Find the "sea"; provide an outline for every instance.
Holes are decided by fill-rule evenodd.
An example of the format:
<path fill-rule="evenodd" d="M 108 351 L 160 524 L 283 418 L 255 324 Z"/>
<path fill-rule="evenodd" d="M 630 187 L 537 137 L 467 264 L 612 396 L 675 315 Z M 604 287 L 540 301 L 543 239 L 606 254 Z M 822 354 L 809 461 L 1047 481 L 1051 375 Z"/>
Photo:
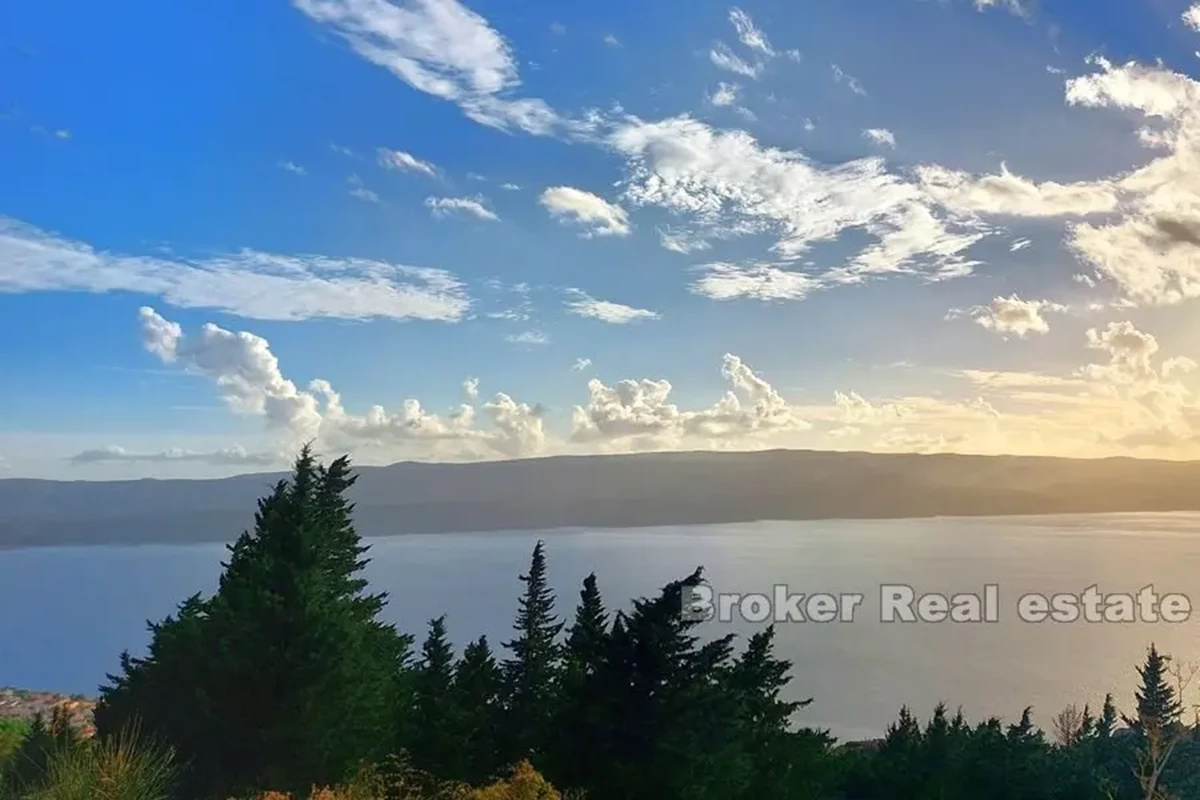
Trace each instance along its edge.
<path fill-rule="evenodd" d="M 792 663 L 790 697 L 813 700 L 796 718 L 797 724 L 826 729 L 843 741 L 879 737 L 905 704 L 923 718 L 941 701 L 975 721 L 993 715 L 1014 721 L 1028 705 L 1043 727 L 1067 704 L 1098 706 L 1110 691 L 1121 709 L 1132 704 L 1138 665 L 1151 642 L 1182 665 L 1200 662 L 1200 513 L 1125 514 L 782 522 L 607 530 L 582 529 L 398 536 L 371 540 L 367 576 L 374 590 L 388 592 L 386 618 L 420 639 L 429 620 L 444 613 L 456 646 L 486 634 L 499 652 L 510 637 L 524 570 L 536 541 L 543 539 L 559 612 L 569 620 L 584 576 L 595 571 L 607 607 L 627 610 L 633 598 L 655 595 L 664 584 L 704 567 L 707 595 L 693 597 L 692 610 L 709 618 L 696 628 L 701 636 L 748 635 L 774 623 L 777 652 Z M 168 615 L 185 596 L 214 591 L 227 552 L 222 544 L 54 547 L 0 550 L 0 685 L 94 695 L 123 652 L 142 653 L 148 640 L 147 622 Z"/>

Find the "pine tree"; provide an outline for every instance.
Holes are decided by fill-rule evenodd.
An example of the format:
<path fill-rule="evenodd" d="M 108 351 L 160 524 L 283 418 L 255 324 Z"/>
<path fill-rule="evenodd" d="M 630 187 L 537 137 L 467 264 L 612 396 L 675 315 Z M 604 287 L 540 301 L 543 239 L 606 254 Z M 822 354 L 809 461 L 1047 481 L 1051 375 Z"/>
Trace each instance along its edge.
<path fill-rule="evenodd" d="M 207 602 L 194 598 L 183 606 L 178 617 L 153 628 L 150 655 L 144 659 L 123 658 L 123 674 L 102 691 L 101 731 L 113 731 L 132 718 L 141 718 L 149 732 L 166 740 L 188 764 L 189 790 L 199 794 L 226 794 L 269 786 L 283 790 L 307 790 L 313 785 L 339 782 L 359 759 L 381 756 L 390 747 L 396 673 L 406 640 L 377 618 L 386 598 L 362 593 L 363 548 L 349 520 L 351 506 L 342 495 L 353 483 L 346 458 L 321 468 L 306 446 L 295 462 L 290 481 L 281 481 L 259 503 L 253 531 L 244 532 L 233 544 L 215 595 Z M 179 706 L 174 712 L 153 708 L 163 702 Z"/>
<path fill-rule="evenodd" d="M 604 702 L 598 679 L 608 645 L 608 620 L 594 572 L 585 578 L 573 621 L 567 633 L 563 657 L 562 685 L 554 726 L 560 733 L 551 746 L 547 772 L 556 784 L 565 787 L 581 787 L 591 785 L 605 766 L 591 744 L 605 737 Z"/>
<path fill-rule="evenodd" d="M 439 778 L 447 779 L 461 777 L 453 773 L 457 758 L 458 734 L 457 706 L 452 693 L 454 676 L 454 655 L 446 635 L 445 616 L 429 621 L 428 634 L 421 651 L 421 658 L 414 676 L 414 712 L 419 734 L 412 743 L 411 750 L 415 766 Z"/>
<path fill-rule="evenodd" d="M 1103 704 L 1101 713 L 1095 725 L 1095 736 L 1099 739 L 1106 740 L 1110 738 L 1115 730 L 1118 716 L 1113 699 L 1112 693 L 1107 693 Z"/>
<path fill-rule="evenodd" d="M 1170 657 L 1160 654 L 1152 642 L 1144 664 L 1136 669 L 1142 682 L 1140 688 L 1135 691 L 1136 707 L 1136 717 L 1126 719 L 1126 723 L 1133 729 L 1140 732 L 1150 729 L 1155 729 L 1160 731 L 1168 729 L 1178 722 L 1182 711 L 1182 706 L 1177 698 L 1175 688 L 1168 683 L 1168 669 Z"/>
<path fill-rule="evenodd" d="M 461 765 L 455 777 L 476 784 L 493 777 L 501 766 L 498 753 L 501 718 L 500 698 L 503 682 L 502 673 L 492 653 L 486 636 L 467 645 L 455 669 L 453 691 L 458 710 Z"/>
<path fill-rule="evenodd" d="M 516 637 L 503 645 L 512 653 L 504 664 L 508 743 L 504 755 L 512 763 L 528 757 L 537 765 L 553 735 L 551 723 L 558 687 L 561 647 L 557 640 L 562 627 L 554 613 L 555 597 L 547 582 L 544 544 L 540 539 L 533 550 L 529 572 L 519 577 L 525 587 L 514 626 Z"/>

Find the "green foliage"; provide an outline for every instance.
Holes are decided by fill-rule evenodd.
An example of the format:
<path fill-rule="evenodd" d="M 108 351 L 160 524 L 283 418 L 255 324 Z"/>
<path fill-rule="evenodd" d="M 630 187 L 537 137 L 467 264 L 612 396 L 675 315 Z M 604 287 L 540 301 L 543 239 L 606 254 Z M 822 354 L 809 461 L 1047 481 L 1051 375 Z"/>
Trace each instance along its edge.
<path fill-rule="evenodd" d="M 529 572 L 519 578 L 526 588 L 519 600 L 518 614 L 513 627 L 517 635 L 503 645 L 511 654 L 503 663 L 505 680 L 506 736 L 502 751 L 509 763 L 528 758 L 540 759 L 552 737 L 551 722 L 560 665 L 561 647 L 557 639 L 562 627 L 554 613 L 555 597 L 547 582 L 544 543 L 538 540 L 532 555 Z"/>
<path fill-rule="evenodd" d="M 186 598 L 171 617 L 150 625 L 151 641 L 145 656 L 124 655 L 96 710 L 97 744 L 80 743 L 59 721 L 36 720 L 13 753 L 3 779 L 11 797 L 117 800 L 165 799 L 179 753 L 180 800 L 222 800 L 266 788 L 327 800 L 416 800 L 420 798 L 548 798 L 564 796 L 650 800 L 1114 800 L 1141 798 L 1135 770 L 1151 722 L 1176 737 L 1160 782 L 1179 800 L 1200 800 L 1200 737 L 1179 723 L 1181 700 L 1169 681 L 1169 660 L 1151 647 L 1134 700 L 1138 714 L 1123 727 L 1111 694 L 1095 715 L 1089 707 L 1061 715 L 1053 743 L 1033 725 L 1030 708 L 1009 724 L 995 718 L 973 724 L 939 704 L 923 723 L 905 706 L 879 743 L 838 747 L 825 731 L 800 727 L 798 718 L 812 702 L 789 691 L 796 669 L 775 654 L 775 630 L 767 627 L 742 642 L 681 616 L 683 591 L 703 581 L 701 569 L 620 610 L 607 610 L 595 575 L 585 578 L 569 628 L 557 617 L 542 541 L 534 549 L 505 658 L 499 664 L 485 637 L 472 641 L 456 660 L 444 616 L 431 621 L 419 653 L 412 653 L 412 640 L 378 619 L 386 598 L 368 592 L 362 574 L 367 551 L 354 530 L 346 492 L 355 482 L 345 458 L 320 466 L 305 448 L 291 474 L 260 501 L 254 527 L 233 544 L 215 595 Z M 140 719 L 163 746 L 139 750 L 119 734 Z M 129 776 L 122 794 L 103 795 L 98 777 Z M 343 786 L 321 794 L 314 786 Z"/>
<path fill-rule="evenodd" d="M 0 717 L 0 774 L 2 774 L 6 767 L 28 733 L 30 728 L 30 721 L 20 718 Z"/>
<path fill-rule="evenodd" d="M 189 758 L 185 777 L 189 790 L 206 797 L 268 785 L 290 790 L 337 782 L 362 758 L 379 758 L 390 748 L 396 673 L 406 642 L 377 618 L 385 597 L 365 594 L 363 548 L 350 522 L 351 507 L 343 494 L 353 483 L 346 458 L 320 467 L 306 447 L 295 463 L 291 481 L 281 481 L 259 504 L 253 532 L 244 532 L 233 545 L 216 593 L 211 599 L 189 598 L 176 616 L 151 627 L 152 642 L 146 658 L 122 657 L 122 673 L 103 688 L 96 716 L 98 732 L 111 731 L 137 718 Z"/>
<path fill-rule="evenodd" d="M 136 725 L 104 738 L 82 739 L 51 726 L 35 727 L 26 743 L 35 759 L 26 762 L 19 774 L 9 774 L 0 795 L 5 800 L 167 800 L 174 797 L 177 768 L 173 751 L 141 735 Z"/>

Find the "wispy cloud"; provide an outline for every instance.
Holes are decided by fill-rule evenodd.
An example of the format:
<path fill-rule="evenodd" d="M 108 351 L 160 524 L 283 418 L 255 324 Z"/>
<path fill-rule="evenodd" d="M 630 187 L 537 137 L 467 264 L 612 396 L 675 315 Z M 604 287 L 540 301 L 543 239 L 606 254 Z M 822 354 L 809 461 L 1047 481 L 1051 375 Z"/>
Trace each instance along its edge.
<path fill-rule="evenodd" d="M 831 64 L 831 69 L 833 76 L 835 82 L 846 86 L 855 94 L 862 96 L 866 96 L 867 92 L 859 80 L 853 76 L 848 74 L 837 64 Z"/>
<path fill-rule="evenodd" d="M 376 192 L 367 188 L 360 177 L 356 174 L 352 174 L 347 178 L 348 190 L 351 196 L 364 201 L 377 204 L 381 202 L 380 198 Z"/>
<path fill-rule="evenodd" d="M 106 252 L 14 220 L 0 217 L 0 293 L 49 292 L 128 292 L 161 298 L 165 302 L 180 308 L 206 308 L 244 317 L 271 320 L 394 318 L 457 321 L 465 316 L 471 304 L 464 285 L 451 273 L 443 270 L 406 266 L 361 258 L 339 258 L 317 255 L 281 255 L 246 249 L 229 254 L 192 260 Z"/>
<path fill-rule="evenodd" d="M 650 310 L 638 308 L 614 302 L 595 299 L 580 289 L 569 289 L 567 294 L 570 298 L 565 304 L 569 313 L 577 316 L 594 319 L 613 324 L 627 324 L 642 320 L 656 320 L 661 318 L 661 313 Z"/>
<path fill-rule="evenodd" d="M 377 158 L 380 165 L 385 168 L 398 171 L 419 173 L 435 178 L 438 172 L 436 167 L 430 162 L 419 159 L 408 152 L 380 147 L 377 151 Z"/>
<path fill-rule="evenodd" d="M 304 167 L 291 161 L 282 161 L 277 164 L 279 168 L 300 176 L 306 176 L 308 173 Z"/>
<path fill-rule="evenodd" d="M 483 17 L 456 0 L 428 0 L 401 6 L 378 0 L 293 0 L 297 9 L 338 34 L 359 56 L 387 70 L 414 89 L 457 104 L 469 118 L 481 124 L 502 129 L 519 129 L 535 135 L 550 135 L 564 125 L 558 114 L 540 99 L 514 97 L 521 82 L 511 46 Z"/>
<path fill-rule="evenodd" d="M 485 206 L 479 197 L 431 197 L 426 198 L 425 203 L 435 217 L 443 217 L 456 212 L 465 213 L 486 221 L 499 221 L 499 217 Z"/>

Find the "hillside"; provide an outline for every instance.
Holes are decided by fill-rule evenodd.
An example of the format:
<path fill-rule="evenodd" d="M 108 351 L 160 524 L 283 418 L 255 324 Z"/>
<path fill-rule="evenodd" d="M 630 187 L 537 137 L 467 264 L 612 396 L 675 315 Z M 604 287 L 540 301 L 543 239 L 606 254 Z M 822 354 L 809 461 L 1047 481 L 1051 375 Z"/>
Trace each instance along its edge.
<path fill-rule="evenodd" d="M 1041 513 L 1200 510 L 1200 463 L 1122 459 L 1082 460 L 1000 456 L 881 454 L 778 450 L 748 453 L 671 453 L 549 458 L 469 464 L 401 463 L 384 467 L 363 467 L 353 492 L 358 528 L 365 537 L 405 533 L 577 527 L 619 527 L 821 518 L 870 518 Z M 0 480 L 0 546 L 226 541 L 250 524 L 256 499 L 281 475 L 260 473 L 215 480 L 59 481 L 24 479 Z"/>

